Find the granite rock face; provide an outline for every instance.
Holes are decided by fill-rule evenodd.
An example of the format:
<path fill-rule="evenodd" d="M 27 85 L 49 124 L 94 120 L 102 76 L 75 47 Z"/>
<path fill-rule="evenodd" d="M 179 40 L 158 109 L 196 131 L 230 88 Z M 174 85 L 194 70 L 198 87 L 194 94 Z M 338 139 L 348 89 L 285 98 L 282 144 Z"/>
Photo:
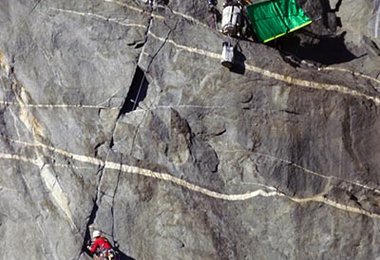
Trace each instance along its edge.
<path fill-rule="evenodd" d="M 249 39 L 233 39 L 237 64 L 231 71 L 220 65 L 221 43 L 227 39 L 219 31 L 220 24 L 216 16 L 207 12 L 207 0 L 180 1 L 84 0 L 79 1 L 35 0 L 5 0 L 0 2 L 0 207 L 1 259 L 91 259 L 83 250 L 93 228 L 101 229 L 112 242 L 118 241 L 122 259 L 379 259 L 380 179 L 380 123 L 379 32 L 379 1 L 299 1 L 314 22 L 311 26 L 268 45 L 256 43 Z"/>

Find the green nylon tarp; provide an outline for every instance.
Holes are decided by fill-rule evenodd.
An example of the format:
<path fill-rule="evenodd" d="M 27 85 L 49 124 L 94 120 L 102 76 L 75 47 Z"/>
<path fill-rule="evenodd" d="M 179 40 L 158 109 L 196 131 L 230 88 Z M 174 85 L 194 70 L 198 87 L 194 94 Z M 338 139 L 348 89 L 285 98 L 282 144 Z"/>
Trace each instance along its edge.
<path fill-rule="evenodd" d="M 270 0 L 251 4 L 252 5 L 247 6 L 247 14 L 251 22 L 254 31 L 258 39 L 262 42 L 267 42 L 274 39 L 301 28 L 311 23 L 312 22 L 298 5 L 295 0 Z"/>

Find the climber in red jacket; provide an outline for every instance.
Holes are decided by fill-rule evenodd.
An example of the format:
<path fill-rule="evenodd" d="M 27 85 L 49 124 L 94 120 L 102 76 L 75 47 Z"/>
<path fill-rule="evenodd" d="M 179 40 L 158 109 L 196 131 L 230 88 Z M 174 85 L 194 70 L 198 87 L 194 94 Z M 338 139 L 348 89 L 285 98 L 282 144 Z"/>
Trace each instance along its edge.
<path fill-rule="evenodd" d="M 100 231 L 96 230 L 93 233 L 92 237 L 93 241 L 90 247 L 89 245 L 88 248 L 90 252 L 94 256 L 94 260 L 113 259 L 115 254 L 109 241 L 103 236 L 102 235 Z"/>

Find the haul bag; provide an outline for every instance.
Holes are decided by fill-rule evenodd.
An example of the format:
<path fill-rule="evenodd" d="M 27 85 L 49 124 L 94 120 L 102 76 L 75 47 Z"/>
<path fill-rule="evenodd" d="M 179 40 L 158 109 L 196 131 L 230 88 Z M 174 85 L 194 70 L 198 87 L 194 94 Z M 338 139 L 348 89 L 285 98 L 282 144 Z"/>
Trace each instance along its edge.
<path fill-rule="evenodd" d="M 252 26 L 253 30 L 260 41 L 265 43 L 308 25 L 312 22 L 310 18 L 308 18 L 302 9 L 298 5 L 295 0 L 274 0 L 262 1 L 262 0 L 247 6 L 247 14 Z"/>

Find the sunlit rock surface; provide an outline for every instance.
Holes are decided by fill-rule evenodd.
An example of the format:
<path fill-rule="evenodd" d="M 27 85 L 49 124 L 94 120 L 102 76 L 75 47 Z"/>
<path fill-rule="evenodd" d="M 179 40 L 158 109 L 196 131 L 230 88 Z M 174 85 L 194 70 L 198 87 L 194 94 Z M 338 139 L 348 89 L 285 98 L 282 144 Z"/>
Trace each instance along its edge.
<path fill-rule="evenodd" d="M 128 0 L 58 1 L 48 0 L 36 1 L 6 0 L 0 2 L 0 207 L 1 259 L 90 259 L 83 249 L 93 228 L 101 229 L 112 242 L 117 241 L 123 259 L 378 259 L 379 251 L 380 190 L 379 186 L 380 156 L 380 94 L 378 32 L 379 1 L 298 1 L 315 23 L 305 29 L 266 45 L 247 40 L 232 40 L 236 47 L 236 65 L 231 71 L 220 65 L 222 42 L 227 39 L 219 32 L 220 24 L 207 10 L 207 1 L 136 1 Z M 221 12 L 222 0 L 217 6 Z"/>

